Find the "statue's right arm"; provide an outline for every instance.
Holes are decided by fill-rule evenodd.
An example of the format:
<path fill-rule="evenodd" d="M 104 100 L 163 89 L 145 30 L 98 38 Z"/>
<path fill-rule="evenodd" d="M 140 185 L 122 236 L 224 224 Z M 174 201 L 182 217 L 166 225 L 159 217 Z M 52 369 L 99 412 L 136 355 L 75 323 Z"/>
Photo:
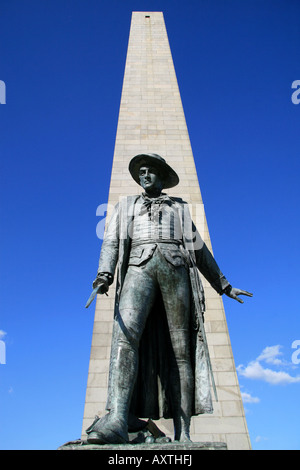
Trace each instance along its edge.
<path fill-rule="evenodd" d="M 119 247 L 119 234 L 120 230 L 119 223 L 119 205 L 117 204 L 114 209 L 107 227 L 105 232 L 100 255 L 97 278 L 95 279 L 94 284 L 99 278 L 100 282 L 103 277 L 107 277 L 108 286 L 113 282 L 116 266 L 118 261 Z"/>

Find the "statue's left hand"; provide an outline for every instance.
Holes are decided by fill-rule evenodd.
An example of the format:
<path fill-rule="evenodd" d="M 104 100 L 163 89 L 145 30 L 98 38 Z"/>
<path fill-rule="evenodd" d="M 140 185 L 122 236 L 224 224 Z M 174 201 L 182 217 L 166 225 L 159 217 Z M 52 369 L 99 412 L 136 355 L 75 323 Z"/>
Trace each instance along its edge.
<path fill-rule="evenodd" d="M 243 290 L 241 290 L 237 288 L 231 287 L 231 289 L 225 290 L 225 294 L 229 297 L 230 297 L 236 300 L 241 303 L 244 303 L 244 301 L 237 296 L 241 295 L 245 295 L 252 298 L 253 294 Z"/>

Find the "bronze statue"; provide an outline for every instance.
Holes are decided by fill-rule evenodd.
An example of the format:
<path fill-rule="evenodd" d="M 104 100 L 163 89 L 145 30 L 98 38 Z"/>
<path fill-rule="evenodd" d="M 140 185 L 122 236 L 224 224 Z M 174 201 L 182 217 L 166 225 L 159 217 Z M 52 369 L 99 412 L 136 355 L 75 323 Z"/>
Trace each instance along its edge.
<path fill-rule="evenodd" d="M 174 423 L 175 441 L 190 441 L 189 433 L 191 416 L 212 411 L 212 402 L 209 382 L 210 364 L 203 323 L 205 304 L 204 294 L 198 269 L 220 295 L 224 294 L 242 303 L 239 295 L 253 296 L 248 292 L 233 288 L 222 273 L 212 255 L 198 233 L 190 217 L 187 204 L 180 198 L 170 197 L 161 190 L 177 186 L 179 177 L 161 156 L 154 154 L 142 154 L 136 156 L 130 161 L 129 170 L 133 178 L 145 190 L 142 194 L 125 198 L 115 207 L 104 238 L 100 256 L 98 274 L 93 284 L 96 293 L 106 293 L 113 282 L 117 266 L 116 294 L 107 404 L 108 413 L 94 422 L 87 431 L 89 443 L 128 443 L 128 429 L 138 429 L 140 418 L 172 418 Z"/>

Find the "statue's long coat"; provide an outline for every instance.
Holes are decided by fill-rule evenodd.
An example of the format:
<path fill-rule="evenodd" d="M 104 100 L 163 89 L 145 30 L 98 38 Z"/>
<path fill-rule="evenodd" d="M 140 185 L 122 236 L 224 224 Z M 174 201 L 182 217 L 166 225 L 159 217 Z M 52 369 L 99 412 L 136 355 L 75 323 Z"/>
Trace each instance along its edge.
<path fill-rule="evenodd" d="M 156 303 L 149 316 L 141 340 L 139 350 L 139 369 L 131 404 L 131 411 L 136 417 L 156 419 L 172 417 L 172 394 L 170 389 L 169 376 L 170 366 L 168 361 L 172 353 L 167 322 L 162 299 L 158 298 Z M 116 206 L 106 231 L 101 251 L 98 272 L 107 272 L 114 274 L 117 265 L 118 271 L 116 286 L 115 311 L 115 319 L 118 311 L 119 300 L 124 280 L 127 270 L 131 244 L 130 234 L 134 217 L 134 205 L 140 196 L 130 196 L 125 198 Z M 194 384 L 193 415 L 213 412 L 210 388 L 210 380 L 205 350 L 199 327 L 199 323 L 195 310 L 195 298 L 199 301 L 203 315 L 205 310 L 204 291 L 200 280 L 198 291 L 191 291 L 190 334 L 190 346 L 191 360 L 194 376 Z M 218 293 L 222 294 L 223 290 L 229 283 L 223 275 L 213 257 L 193 225 L 189 213 L 187 204 L 179 198 L 170 198 L 181 219 L 183 242 L 185 248 L 197 267 Z M 110 365 L 110 372 L 115 367 L 116 339 L 116 327 L 113 331 Z M 107 408 L 109 411 L 112 384 L 109 379 Z"/>

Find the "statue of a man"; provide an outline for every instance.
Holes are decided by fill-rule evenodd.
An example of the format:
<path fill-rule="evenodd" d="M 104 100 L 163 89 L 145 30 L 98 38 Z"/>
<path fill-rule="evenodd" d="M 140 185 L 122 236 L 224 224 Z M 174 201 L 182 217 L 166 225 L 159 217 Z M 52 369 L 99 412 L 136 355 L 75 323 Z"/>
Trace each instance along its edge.
<path fill-rule="evenodd" d="M 133 178 L 145 190 L 141 195 L 124 198 L 115 208 L 107 228 L 101 251 L 98 274 L 93 284 L 94 288 L 99 286 L 99 293 L 106 293 L 113 281 L 117 266 L 115 310 L 108 389 L 107 414 L 93 423 L 87 431 L 89 443 L 128 443 L 128 428 L 134 428 L 135 418 L 149 418 L 153 419 L 172 418 L 174 423 L 175 440 L 188 442 L 191 416 L 212 411 L 208 369 L 199 321 L 203 319 L 205 307 L 203 289 L 200 281 L 197 289 L 191 281 L 190 274 L 192 269 L 198 269 L 220 295 L 225 294 L 241 302 L 240 294 L 253 296 L 248 292 L 233 288 L 221 272 L 216 262 L 191 221 L 187 204 L 181 199 L 168 196 L 161 190 L 177 186 L 179 177 L 161 156 L 154 154 L 142 154 L 134 157 L 129 164 L 129 170 Z M 196 311 L 195 305 L 201 305 L 201 311 Z"/>

